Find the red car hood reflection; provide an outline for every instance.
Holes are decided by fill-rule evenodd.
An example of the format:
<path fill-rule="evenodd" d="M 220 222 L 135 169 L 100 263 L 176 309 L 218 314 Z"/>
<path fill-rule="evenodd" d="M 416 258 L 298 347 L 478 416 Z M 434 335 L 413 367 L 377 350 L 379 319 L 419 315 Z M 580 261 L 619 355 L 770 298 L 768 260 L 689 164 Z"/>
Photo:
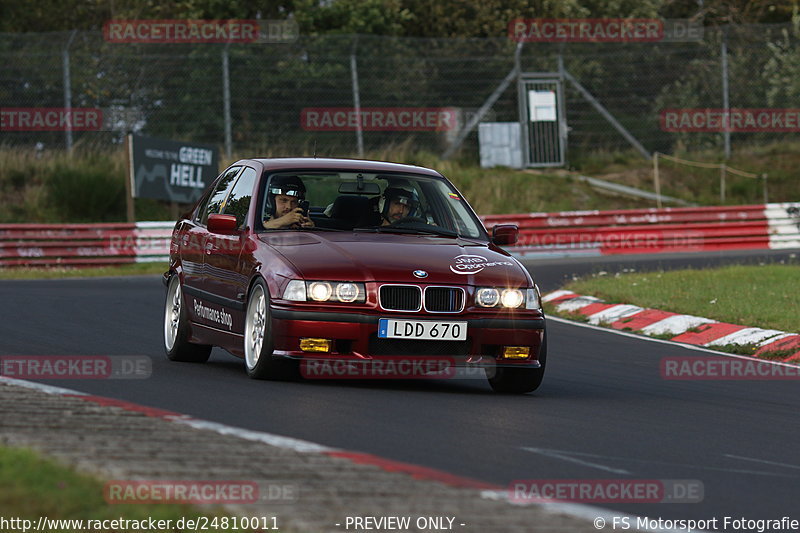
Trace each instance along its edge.
<path fill-rule="evenodd" d="M 271 246 L 293 264 L 301 278 L 308 280 L 332 280 L 461 284 L 487 286 L 528 286 L 528 278 L 523 268 L 507 253 L 490 249 L 488 245 L 468 240 L 421 235 L 379 234 L 375 233 L 279 231 L 260 234 L 260 240 Z M 423 278 L 415 276 L 413 272 L 422 270 L 429 274 Z"/>

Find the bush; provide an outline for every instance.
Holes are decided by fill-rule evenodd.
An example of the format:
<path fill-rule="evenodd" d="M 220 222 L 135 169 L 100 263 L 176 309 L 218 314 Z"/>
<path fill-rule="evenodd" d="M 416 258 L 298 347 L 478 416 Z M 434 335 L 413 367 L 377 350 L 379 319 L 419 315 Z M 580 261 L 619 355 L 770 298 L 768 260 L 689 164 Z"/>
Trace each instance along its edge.
<path fill-rule="evenodd" d="M 53 167 L 48 170 L 45 178 L 48 200 L 59 221 L 82 222 L 104 222 L 125 220 L 125 193 L 123 177 L 108 159 L 96 159 L 78 166 Z"/>

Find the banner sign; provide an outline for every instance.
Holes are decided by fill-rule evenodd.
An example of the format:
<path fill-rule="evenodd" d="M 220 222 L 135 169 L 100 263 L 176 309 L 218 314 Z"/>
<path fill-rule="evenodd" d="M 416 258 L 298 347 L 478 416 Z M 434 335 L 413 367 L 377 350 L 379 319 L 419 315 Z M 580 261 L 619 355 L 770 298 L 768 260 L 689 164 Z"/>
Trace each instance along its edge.
<path fill-rule="evenodd" d="M 151 138 L 133 134 L 131 138 L 131 176 L 133 197 L 160 199 L 178 203 L 191 204 L 198 200 L 206 188 L 218 175 L 219 154 L 217 147 L 209 145 Z"/>

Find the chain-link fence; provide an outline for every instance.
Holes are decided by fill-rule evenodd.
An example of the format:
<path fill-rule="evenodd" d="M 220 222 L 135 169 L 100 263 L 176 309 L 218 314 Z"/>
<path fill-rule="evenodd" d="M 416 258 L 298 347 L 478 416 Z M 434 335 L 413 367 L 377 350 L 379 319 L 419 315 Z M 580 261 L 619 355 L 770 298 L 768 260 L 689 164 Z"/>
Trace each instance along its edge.
<path fill-rule="evenodd" d="M 397 145 L 444 154 L 472 116 L 514 71 L 516 63 L 522 72 L 559 72 L 559 64 L 596 99 L 595 105 L 569 81 L 565 82 L 565 110 L 569 129 L 567 161 L 597 150 L 630 150 L 631 144 L 598 109 L 598 103 L 649 152 L 724 148 L 725 136 L 720 132 L 665 131 L 660 117 L 663 109 L 706 108 L 735 108 L 800 108 L 800 31 L 790 24 L 707 28 L 700 42 L 581 43 L 526 43 L 515 62 L 516 43 L 506 39 L 423 39 L 335 35 L 299 38 L 296 42 L 277 44 L 116 44 L 105 41 L 101 32 L 0 34 L 0 104 L 4 108 L 100 108 L 103 112 L 103 131 L 20 131 L 4 117 L 1 145 L 65 147 L 72 143 L 104 147 L 120 143 L 127 130 L 152 136 L 215 143 L 225 151 L 275 156 L 308 154 L 348 156 L 358 153 L 358 133 L 338 111 L 358 104 L 362 112 L 389 109 L 438 113 L 446 119 L 433 126 L 409 120 L 363 128 L 363 145 L 367 152 Z M 519 121 L 517 85 L 511 81 L 482 120 L 508 122 Z M 797 133 L 793 131 L 730 133 L 733 151 L 739 143 L 779 141 Z M 469 134 L 460 150 L 461 156 L 478 160 L 477 130 Z M 319 113 L 309 120 L 308 109 Z"/>

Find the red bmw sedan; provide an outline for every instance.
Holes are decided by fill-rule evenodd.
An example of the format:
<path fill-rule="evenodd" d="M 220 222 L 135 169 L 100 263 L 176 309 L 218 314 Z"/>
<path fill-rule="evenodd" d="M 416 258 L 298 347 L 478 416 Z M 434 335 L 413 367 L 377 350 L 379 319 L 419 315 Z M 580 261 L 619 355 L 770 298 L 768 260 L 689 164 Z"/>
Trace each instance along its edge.
<path fill-rule="evenodd" d="M 537 287 L 527 270 L 501 247 L 517 242 L 517 226 L 497 225 L 490 236 L 461 193 L 442 174 L 427 168 L 383 162 L 338 159 L 290 158 L 240 160 L 228 168 L 210 186 L 198 203 L 177 222 L 171 238 L 169 271 L 163 275 L 167 290 L 164 320 L 164 340 L 167 357 L 174 361 L 205 362 L 214 345 L 244 359 L 247 373 L 252 378 L 285 379 L 320 363 L 386 368 L 386 361 L 409 360 L 435 377 L 442 369 L 479 369 L 495 391 L 519 393 L 534 391 L 542 382 L 546 360 L 545 320 Z M 419 365 L 419 361 L 448 361 L 446 366 Z"/>

